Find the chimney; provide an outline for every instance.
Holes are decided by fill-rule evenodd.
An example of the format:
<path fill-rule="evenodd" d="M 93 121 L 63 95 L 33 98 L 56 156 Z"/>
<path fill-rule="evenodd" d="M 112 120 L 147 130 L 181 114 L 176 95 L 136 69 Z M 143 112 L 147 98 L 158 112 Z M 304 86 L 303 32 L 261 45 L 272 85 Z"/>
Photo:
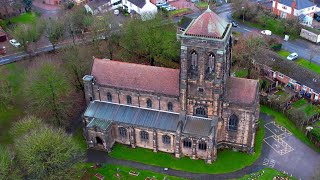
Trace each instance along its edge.
<path fill-rule="evenodd" d="M 275 3 L 275 8 L 274 6 L 273 11 L 275 15 L 279 15 L 278 12 L 278 1 L 280 0 L 276 0 Z"/>
<path fill-rule="evenodd" d="M 291 15 L 294 16 L 294 11 L 296 8 L 296 0 L 293 0 L 291 7 Z"/>

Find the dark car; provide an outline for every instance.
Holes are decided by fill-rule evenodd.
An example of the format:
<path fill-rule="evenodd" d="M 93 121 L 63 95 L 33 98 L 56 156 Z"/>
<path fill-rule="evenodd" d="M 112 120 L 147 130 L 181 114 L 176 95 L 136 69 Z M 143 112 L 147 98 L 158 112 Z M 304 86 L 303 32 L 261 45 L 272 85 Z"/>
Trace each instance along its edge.
<path fill-rule="evenodd" d="M 320 16 L 318 16 L 314 19 L 319 22 L 320 22 Z"/>
<path fill-rule="evenodd" d="M 232 27 L 237 27 L 239 25 L 234 21 L 230 22 L 232 23 Z"/>

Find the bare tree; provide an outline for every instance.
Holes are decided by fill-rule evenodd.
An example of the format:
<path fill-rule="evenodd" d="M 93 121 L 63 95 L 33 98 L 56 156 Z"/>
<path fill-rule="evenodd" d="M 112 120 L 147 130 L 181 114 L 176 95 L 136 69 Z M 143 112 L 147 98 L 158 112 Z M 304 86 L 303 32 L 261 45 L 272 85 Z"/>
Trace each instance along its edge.
<path fill-rule="evenodd" d="M 254 63 L 256 59 L 260 58 L 264 58 L 264 59 L 268 58 L 267 52 L 268 50 L 268 46 L 266 41 L 262 36 L 258 36 L 255 34 L 251 34 L 246 37 L 242 36 L 234 47 L 233 57 L 234 59 L 240 66 L 248 69 L 248 76 L 246 77 L 250 78 L 251 76 L 251 72 L 254 68 Z"/>
<path fill-rule="evenodd" d="M 320 48 L 314 45 L 312 45 L 309 49 L 309 65 L 310 65 L 315 57 L 319 54 L 320 54 Z"/>
<path fill-rule="evenodd" d="M 53 47 L 53 51 L 55 51 L 55 48 L 57 44 L 64 35 L 65 30 L 63 21 L 60 19 L 49 19 L 47 23 L 46 33 L 49 41 L 50 41 Z"/>

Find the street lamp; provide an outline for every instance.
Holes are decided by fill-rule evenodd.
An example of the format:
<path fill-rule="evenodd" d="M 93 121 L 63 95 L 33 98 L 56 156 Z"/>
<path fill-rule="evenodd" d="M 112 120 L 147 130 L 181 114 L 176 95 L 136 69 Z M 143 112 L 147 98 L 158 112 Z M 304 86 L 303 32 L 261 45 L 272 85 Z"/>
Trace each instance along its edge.
<path fill-rule="evenodd" d="M 241 7 L 243 14 L 243 23 L 244 21 L 244 7 Z"/>

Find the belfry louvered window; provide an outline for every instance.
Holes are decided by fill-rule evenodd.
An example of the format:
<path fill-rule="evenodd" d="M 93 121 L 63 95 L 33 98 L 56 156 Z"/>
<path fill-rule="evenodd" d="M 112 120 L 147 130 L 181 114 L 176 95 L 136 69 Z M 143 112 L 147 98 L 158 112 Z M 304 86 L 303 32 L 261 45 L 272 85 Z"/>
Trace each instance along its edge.
<path fill-rule="evenodd" d="M 229 119 L 229 130 L 231 130 L 236 131 L 238 126 L 238 117 L 234 114 L 232 114 Z"/>
<path fill-rule="evenodd" d="M 191 54 L 191 69 L 197 70 L 198 60 L 198 56 L 196 52 L 194 50 Z"/>

